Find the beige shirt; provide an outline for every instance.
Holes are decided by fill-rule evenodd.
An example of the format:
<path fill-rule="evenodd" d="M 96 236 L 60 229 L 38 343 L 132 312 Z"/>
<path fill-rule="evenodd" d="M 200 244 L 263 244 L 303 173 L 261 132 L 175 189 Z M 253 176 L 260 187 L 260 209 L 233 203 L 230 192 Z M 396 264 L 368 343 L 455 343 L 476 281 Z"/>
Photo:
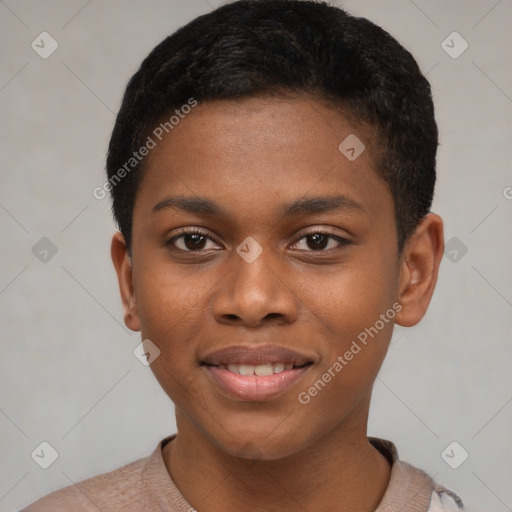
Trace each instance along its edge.
<path fill-rule="evenodd" d="M 162 447 L 176 436 L 172 436 L 159 443 L 152 455 L 105 474 L 86 480 L 53 493 L 26 508 L 22 512 L 116 512 L 120 511 L 137 512 L 192 512 L 196 511 L 185 500 L 167 472 L 162 453 Z M 398 459 L 397 451 L 392 443 L 371 437 L 370 441 L 392 464 L 390 481 L 384 497 L 375 512 L 453 512 L 462 510 L 462 503 L 456 495 L 435 483 L 427 474 Z"/>

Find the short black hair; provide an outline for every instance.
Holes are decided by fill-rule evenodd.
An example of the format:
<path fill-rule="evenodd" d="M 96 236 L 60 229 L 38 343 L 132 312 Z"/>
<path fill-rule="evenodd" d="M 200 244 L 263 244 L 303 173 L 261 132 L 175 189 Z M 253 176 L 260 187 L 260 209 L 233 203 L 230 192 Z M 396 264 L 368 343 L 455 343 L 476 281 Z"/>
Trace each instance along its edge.
<path fill-rule="evenodd" d="M 108 147 L 107 172 L 113 203 L 113 213 L 130 251 L 132 238 L 132 219 L 137 190 L 143 175 L 143 159 L 134 160 L 133 155 L 148 142 L 148 137 L 165 116 L 193 101 L 201 102 L 293 94 L 306 95 L 338 106 L 353 119 L 370 127 L 380 149 L 375 155 L 377 171 L 389 186 L 394 202 L 399 250 L 431 207 L 436 177 L 436 157 L 438 134 L 430 86 L 411 54 L 383 29 L 364 18 L 355 17 L 328 3 L 305 0 L 239 0 L 222 6 L 193 20 L 166 38 L 152 50 L 128 83 Z M 133 170 L 126 165 L 130 160 Z"/>

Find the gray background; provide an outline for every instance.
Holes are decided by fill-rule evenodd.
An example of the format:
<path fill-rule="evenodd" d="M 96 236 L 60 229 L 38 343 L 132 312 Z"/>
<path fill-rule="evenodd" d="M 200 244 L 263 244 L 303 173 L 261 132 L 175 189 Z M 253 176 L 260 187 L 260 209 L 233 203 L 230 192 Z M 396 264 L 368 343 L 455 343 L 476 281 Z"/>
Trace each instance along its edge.
<path fill-rule="evenodd" d="M 175 431 L 173 407 L 150 373 L 132 354 L 140 339 L 124 327 L 116 279 L 108 254 L 113 227 L 108 199 L 96 200 L 91 191 L 104 183 L 103 168 L 107 143 L 126 82 L 153 46 L 185 22 L 221 3 L 210 0 L 165 1 L 7 0 L 0 3 L 1 72 L 0 76 L 1 142 L 0 222 L 2 233 L 0 275 L 1 354 L 0 363 L 0 511 L 13 511 L 51 491 L 148 455 L 161 438 Z M 501 512 L 512 510 L 511 461 L 512 380 L 510 370 L 512 314 L 511 171 L 511 1 L 355 0 L 342 3 L 350 12 L 367 17 L 387 29 L 414 54 L 433 86 L 440 132 L 439 177 L 434 210 L 443 216 L 450 253 L 443 260 L 438 287 L 427 317 L 415 328 L 396 330 L 390 352 L 376 384 L 369 432 L 396 442 L 402 458 L 423 469 L 460 494 L 471 509 Z M 45 471 L 29 455 L 43 441 L 49 442 L 60 455 Z M 445 52 L 440 43 L 455 30 L 469 43 L 469 48 L 455 60 Z M 45 30 L 60 44 L 50 58 L 42 59 L 30 45 Z M 460 463 L 465 449 L 470 456 L 455 470 L 440 455 L 453 440 L 459 444 L 445 452 L 452 466 Z M 44 253 L 44 242 L 32 249 L 45 236 L 57 247 L 57 254 Z M 456 53 L 462 48 L 459 40 L 446 40 Z"/>

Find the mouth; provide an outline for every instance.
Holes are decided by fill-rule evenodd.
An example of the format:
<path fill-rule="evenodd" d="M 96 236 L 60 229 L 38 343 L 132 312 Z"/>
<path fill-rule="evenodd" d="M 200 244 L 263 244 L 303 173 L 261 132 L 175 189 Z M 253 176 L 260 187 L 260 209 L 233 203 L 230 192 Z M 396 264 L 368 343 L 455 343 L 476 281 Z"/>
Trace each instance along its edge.
<path fill-rule="evenodd" d="M 237 363 L 214 365 L 209 365 L 228 371 L 237 375 L 248 376 L 253 376 L 263 377 L 281 373 L 286 371 L 304 367 L 313 363 L 309 362 L 304 364 L 299 364 L 280 362 L 268 362 L 263 364 L 249 364 Z"/>
<path fill-rule="evenodd" d="M 251 347 L 236 346 L 238 347 L 229 347 L 209 354 L 200 362 L 207 374 L 225 396 L 231 399 L 247 401 L 265 401 L 284 393 L 296 384 L 314 363 L 312 357 L 279 346 Z"/>

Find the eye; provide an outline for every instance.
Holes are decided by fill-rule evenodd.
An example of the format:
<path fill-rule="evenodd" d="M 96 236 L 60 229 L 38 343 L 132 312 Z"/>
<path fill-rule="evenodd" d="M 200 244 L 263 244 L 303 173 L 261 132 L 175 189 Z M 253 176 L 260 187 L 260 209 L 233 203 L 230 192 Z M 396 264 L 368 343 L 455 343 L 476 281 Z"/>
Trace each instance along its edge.
<path fill-rule="evenodd" d="M 194 229 L 190 229 L 184 230 L 180 233 L 167 241 L 167 245 L 171 245 L 179 250 L 186 252 L 196 252 L 215 248 L 216 244 L 210 237 L 208 233 L 196 228 Z M 210 241 L 213 246 L 208 246 Z"/>
<path fill-rule="evenodd" d="M 299 250 L 304 250 L 309 252 L 313 251 L 318 252 L 328 252 L 332 250 L 340 249 L 352 243 L 350 241 L 342 237 L 323 231 L 317 231 L 309 233 L 304 236 L 297 242 L 293 245 L 299 245 L 304 240 L 303 248 L 299 247 Z M 309 249 L 312 251 L 308 251 L 308 247 Z"/>

